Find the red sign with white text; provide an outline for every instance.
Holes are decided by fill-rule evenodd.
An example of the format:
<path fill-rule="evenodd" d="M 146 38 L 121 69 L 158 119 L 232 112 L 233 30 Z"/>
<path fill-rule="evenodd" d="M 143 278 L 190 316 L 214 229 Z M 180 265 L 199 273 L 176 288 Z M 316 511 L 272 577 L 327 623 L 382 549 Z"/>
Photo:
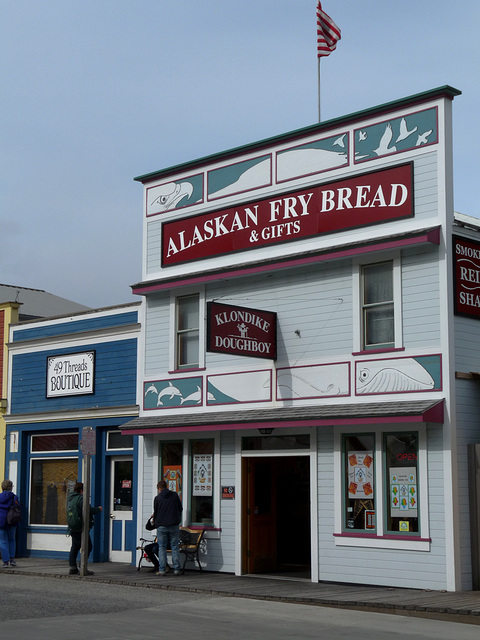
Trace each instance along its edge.
<path fill-rule="evenodd" d="M 162 265 L 166 266 L 239 251 L 247 250 L 339 231 L 413 216 L 413 166 L 411 162 L 398 166 L 300 190 L 295 192 L 255 201 L 230 208 L 189 217 L 164 223 L 162 229 Z"/>
<path fill-rule="evenodd" d="M 209 301 L 207 305 L 207 351 L 220 353 L 269 359 L 276 359 L 276 313 L 229 305 Z"/>
<path fill-rule="evenodd" d="M 480 244 L 454 235 L 453 240 L 454 268 L 454 303 L 455 313 L 480 318 Z"/>

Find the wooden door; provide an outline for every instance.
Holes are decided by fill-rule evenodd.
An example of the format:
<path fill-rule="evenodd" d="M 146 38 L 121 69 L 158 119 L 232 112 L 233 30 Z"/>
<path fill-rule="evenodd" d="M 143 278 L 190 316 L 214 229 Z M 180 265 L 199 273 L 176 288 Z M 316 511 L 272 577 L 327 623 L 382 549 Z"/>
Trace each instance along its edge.
<path fill-rule="evenodd" d="M 243 556 L 243 570 L 248 573 L 262 573 L 274 571 L 277 563 L 276 522 L 277 501 L 276 496 L 277 487 L 276 476 L 276 460 L 272 458 L 246 458 L 243 462 L 244 515 Z"/>

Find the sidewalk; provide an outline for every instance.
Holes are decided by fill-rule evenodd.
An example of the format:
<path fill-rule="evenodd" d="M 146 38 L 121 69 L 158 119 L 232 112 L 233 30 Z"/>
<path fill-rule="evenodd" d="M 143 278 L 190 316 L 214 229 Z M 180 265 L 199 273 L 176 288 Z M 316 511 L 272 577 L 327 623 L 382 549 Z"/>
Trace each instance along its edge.
<path fill-rule="evenodd" d="M 19 558 L 17 568 L 0 569 L 0 571 L 12 574 L 47 576 L 61 579 L 98 581 L 144 588 L 175 590 L 224 596 L 297 603 L 302 604 L 360 609 L 400 615 L 418 616 L 476 624 L 480 625 L 480 591 L 473 591 L 457 593 L 384 587 L 348 585 L 332 583 L 313 583 L 301 580 L 251 576 L 236 576 L 224 573 L 201 572 L 197 570 L 189 570 L 179 577 L 168 574 L 164 577 L 159 577 L 144 567 L 139 572 L 134 566 L 118 563 L 103 563 L 89 564 L 89 569 L 94 570 L 94 575 L 89 577 L 69 576 L 66 561 L 35 558 Z"/>

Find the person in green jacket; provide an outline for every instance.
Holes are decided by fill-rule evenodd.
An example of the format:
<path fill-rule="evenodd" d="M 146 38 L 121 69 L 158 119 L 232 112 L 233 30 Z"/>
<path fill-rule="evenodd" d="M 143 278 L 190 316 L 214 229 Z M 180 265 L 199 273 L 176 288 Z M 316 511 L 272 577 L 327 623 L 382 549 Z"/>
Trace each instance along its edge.
<path fill-rule="evenodd" d="M 69 574 L 74 575 L 79 574 L 79 570 L 77 564 L 77 557 L 81 547 L 81 543 L 83 524 L 83 482 L 77 482 L 74 486 L 73 492 L 68 496 L 67 503 L 67 521 L 72 541 L 71 548 L 69 554 Z M 102 511 L 102 506 L 94 507 L 90 506 L 90 515 L 89 530 L 94 526 L 93 515 Z M 89 532 L 88 539 L 88 557 L 92 549 L 92 542 Z M 94 572 L 88 570 L 86 575 L 93 575 Z"/>

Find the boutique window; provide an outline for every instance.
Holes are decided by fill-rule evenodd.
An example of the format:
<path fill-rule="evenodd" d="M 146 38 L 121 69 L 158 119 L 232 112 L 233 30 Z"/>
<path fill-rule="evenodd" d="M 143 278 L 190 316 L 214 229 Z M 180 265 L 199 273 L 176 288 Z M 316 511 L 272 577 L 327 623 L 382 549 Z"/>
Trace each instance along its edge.
<path fill-rule="evenodd" d="M 189 368 L 195 368 L 199 366 L 199 295 L 195 294 L 193 295 L 184 296 L 176 298 L 176 369 Z"/>
<path fill-rule="evenodd" d="M 32 435 L 30 439 L 30 473 L 29 522 L 33 525 L 66 525 L 66 501 L 69 494 L 73 490 L 78 474 L 78 459 L 77 455 L 79 438 L 77 431 L 68 433 L 46 434 Z"/>
<path fill-rule="evenodd" d="M 30 506 L 29 510 L 30 524 L 35 525 L 66 525 L 66 501 L 77 480 L 78 470 L 78 458 L 31 459 Z"/>
<path fill-rule="evenodd" d="M 344 435 L 343 448 L 344 482 L 344 529 L 375 532 L 376 526 L 375 491 L 375 434 Z"/>
<path fill-rule="evenodd" d="M 213 525 L 213 487 L 214 471 L 213 467 L 214 463 L 214 440 L 192 440 L 190 443 L 191 457 L 191 523 L 197 525 Z"/>
<path fill-rule="evenodd" d="M 395 346 L 394 284 L 393 271 L 393 262 L 389 261 L 376 264 L 362 266 L 362 349 L 390 348 Z"/>
<path fill-rule="evenodd" d="M 388 500 L 386 518 L 386 528 L 387 532 L 406 534 L 419 532 L 418 501 L 418 432 L 402 432 L 385 434 L 384 440 L 387 492 Z"/>

